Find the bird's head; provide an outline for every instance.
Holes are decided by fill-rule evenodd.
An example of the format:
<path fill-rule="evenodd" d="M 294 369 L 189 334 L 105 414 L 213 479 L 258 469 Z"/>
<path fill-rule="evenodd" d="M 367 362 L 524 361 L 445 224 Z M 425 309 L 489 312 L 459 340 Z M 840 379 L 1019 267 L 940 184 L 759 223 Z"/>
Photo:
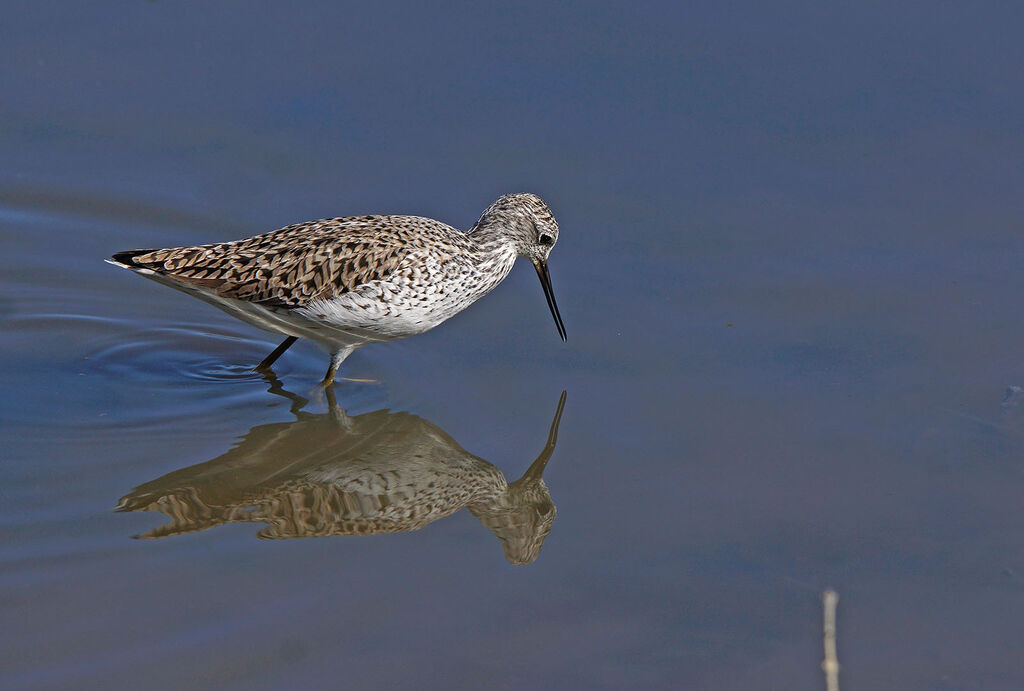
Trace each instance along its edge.
<path fill-rule="evenodd" d="M 566 341 L 566 333 L 554 297 L 547 265 L 548 258 L 559 237 L 559 228 L 547 204 L 536 195 L 529 193 L 515 193 L 504 195 L 491 204 L 474 227 L 473 232 L 482 229 L 514 247 L 516 254 L 527 259 L 534 265 L 543 288 L 548 304 L 562 340 Z"/>

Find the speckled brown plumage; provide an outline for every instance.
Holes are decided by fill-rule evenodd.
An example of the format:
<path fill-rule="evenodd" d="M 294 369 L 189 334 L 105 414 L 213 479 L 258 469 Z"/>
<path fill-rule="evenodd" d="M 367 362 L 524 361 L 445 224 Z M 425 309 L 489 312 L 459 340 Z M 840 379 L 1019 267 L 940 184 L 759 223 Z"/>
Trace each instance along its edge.
<path fill-rule="evenodd" d="M 325 219 L 301 223 L 243 240 L 197 246 L 126 252 L 113 256 L 117 261 L 152 270 L 180 281 L 213 290 L 222 296 L 274 307 L 301 307 L 316 299 L 335 298 L 369 283 L 388 279 L 413 249 L 429 246 L 432 252 L 450 257 L 465 249 L 466 243 L 459 241 L 454 229 L 431 219 L 408 216 L 363 216 Z"/>
<path fill-rule="evenodd" d="M 333 358 L 324 383 L 330 383 L 340 362 L 355 349 L 369 343 L 407 337 L 433 328 L 485 295 L 506 277 L 518 256 L 528 258 L 536 268 L 563 341 L 566 336 L 550 288 L 546 261 L 558 237 L 558 227 L 547 205 L 533 194 L 508 194 L 492 203 L 468 233 L 434 220 L 416 216 L 382 215 L 333 218 L 296 224 L 244 240 L 175 248 L 135 250 L 114 254 L 111 262 L 198 297 L 249 323 L 290 337 L 261 366 L 269 366 L 296 338 L 308 338 L 328 349 Z"/>

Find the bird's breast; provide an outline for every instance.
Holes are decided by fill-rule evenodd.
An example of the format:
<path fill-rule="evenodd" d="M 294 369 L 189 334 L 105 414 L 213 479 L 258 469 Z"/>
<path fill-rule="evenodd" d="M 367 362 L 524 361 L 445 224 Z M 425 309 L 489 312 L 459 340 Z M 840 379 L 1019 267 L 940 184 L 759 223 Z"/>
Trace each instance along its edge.
<path fill-rule="evenodd" d="M 369 329 L 385 338 L 401 338 L 427 331 L 463 310 L 495 287 L 507 276 L 515 262 L 515 254 L 510 252 L 487 258 L 483 261 L 472 261 L 472 257 L 425 256 L 401 266 L 386 279 L 368 283 L 351 292 L 310 303 L 303 311 L 306 317 L 340 329 Z"/>

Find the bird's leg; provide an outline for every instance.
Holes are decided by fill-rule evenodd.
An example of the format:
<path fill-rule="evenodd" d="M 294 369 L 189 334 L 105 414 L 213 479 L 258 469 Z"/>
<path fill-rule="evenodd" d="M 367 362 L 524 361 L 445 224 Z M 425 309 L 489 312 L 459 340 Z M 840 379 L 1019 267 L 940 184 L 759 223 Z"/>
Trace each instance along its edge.
<path fill-rule="evenodd" d="M 332 353 L 330 365 L 324 378 L 320 384 L 326 388 L 334 383 L 336 373 L 342 363 L 355 348 L 352 346 L 347 346 Z"/>
<path fill-rule="evenodd" d="M 268 370 L 275 361 L 292 345 L 299 339 L 293 336 L 289 336 L 262 361 L 254 368 L 258 371 L 263 371 Z"/>

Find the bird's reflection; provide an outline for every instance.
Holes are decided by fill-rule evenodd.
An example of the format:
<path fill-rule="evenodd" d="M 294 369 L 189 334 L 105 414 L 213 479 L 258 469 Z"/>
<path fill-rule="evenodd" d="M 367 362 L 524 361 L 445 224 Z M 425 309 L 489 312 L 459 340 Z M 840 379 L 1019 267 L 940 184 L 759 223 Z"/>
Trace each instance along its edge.
<path fill-rule="evenodd" d="M 258 522 L 267 524 L 257 535 L 264 539 L 349 535 L 368 535 L 415 530 L 465 507 L 500 540 L 507 560 L 515 565 L 534 562 L 557 514 L 542 474 L 554 450 L 566 394 L 561 395 L 544 449 L 520 479 L 510 483 L 494 465 L 467 452 L 451 437 L 432 423 L 409 413 L 383 410 L 350 417 L 338 406 L 328 388 L 328 412 L 316 415 L 302 410 L 308 400 L 284 390 L 276 379 L 270 379 L 270 392 L 289 398 L 295 421 L 253 427 L 233 449 L 205 463 L 178 470 L 140 486 L 119 501 L 118 511 L 162 511 L 172 521 L 139 537 L 155 538 L 202 530 L 227 523 Z"/>

